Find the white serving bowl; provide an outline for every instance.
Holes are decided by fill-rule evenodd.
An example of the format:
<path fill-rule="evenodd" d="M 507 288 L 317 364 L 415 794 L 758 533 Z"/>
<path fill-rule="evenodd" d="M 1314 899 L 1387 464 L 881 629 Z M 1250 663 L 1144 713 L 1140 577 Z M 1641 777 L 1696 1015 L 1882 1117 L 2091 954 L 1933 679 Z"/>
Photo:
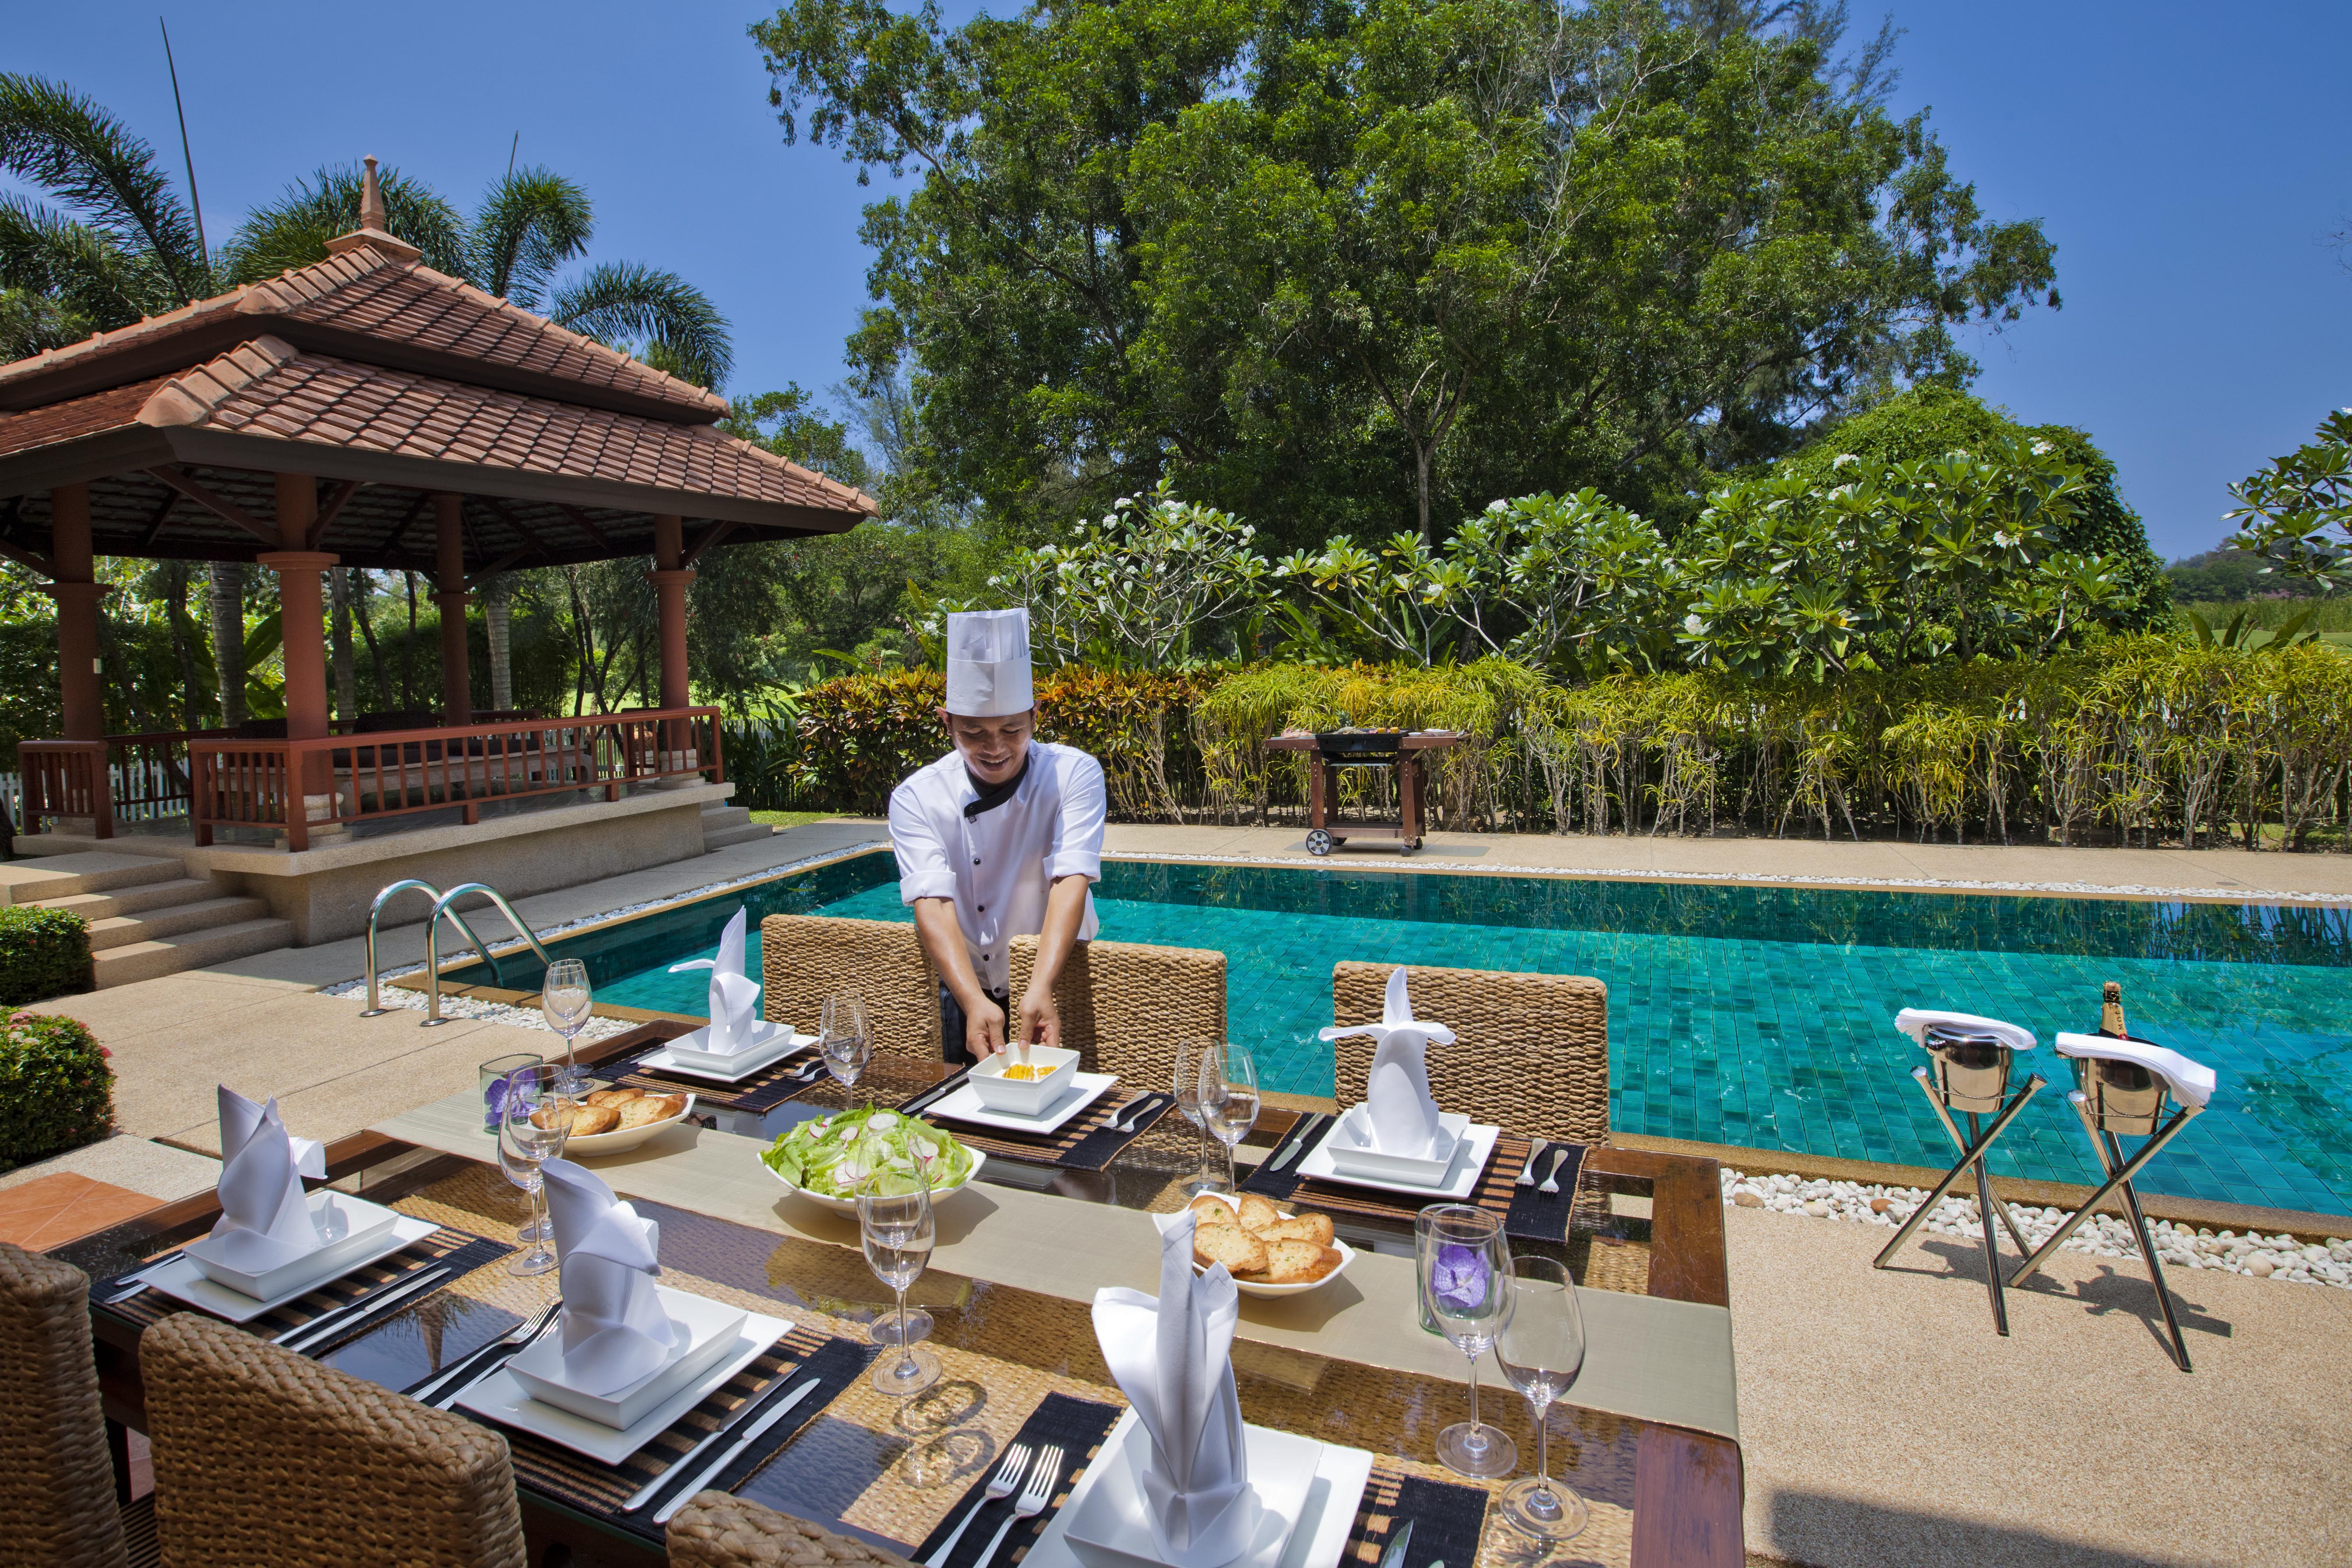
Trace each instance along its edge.
<path fill-rule="evenodd" d="M 693 1112 L 696 1098 L 689 1090 L 685 1095 L 685 1105 L 678 1112 L 668 1118 L 633 1128 L 620 1129 L 593 1135 L 574 1135 L 566 1138 L 563 1151 L 566 1158 L 577 1154 L 600 1155 L 617 1153 L 635 1149 L 660 1131 L 684 1122 Z"/>
<path fill-rule="evenodd" d="M 353 1268 L 389 1237 L 400 1216 L 396 1212 L 352 1195 L 320 1187 L 307 1194 L 310 1217 L 320 1241 L 317 1250 L 283 1264 L 266 1261 L 277 1249 L 243 1232 L 199 1238 L 183 1249 L 200 1274 L 218 1285 L 261 1300 L 278 1297 L 307 1283 L 321 1283 Z"/>
<path fill-rule="evenodd" d="M 1432 1149 L 1423 1156 L 1402 1155 L 1382 1152 L 1376 1146 L 1369 1105 L 1360 1102 L 1349 1108 L 1322 1142 L 1336 1170 L 1347 1175 L 1433 1185 L 1444 1180 L 1453 1164 L 1458 1143 L 1469 1127 L 1469 1118 L 1464 1114 L 1440 1111 L 1440 1131 Z"/>
<path fill-rule="evenodd" d="M 967 1079 L 984 1108 L 1002 1113 L 1035 1117 L 1041 1116 L 1073 1086 L 1081 1055 L 1076 1050 L 1036 1045 L 1027 1047 L 1030 1066 L 1045 1070 L 1044 1077 L 1027 1080 L 1004 1077 L 1006 1069 L 1015 1064 L 1012 1048 L 992 1055 L 971 1069 Z"/>
<path fill-rule="evenodd" d="M 662 1306 L 670 1318 L 688 1331 L 688 1341 L 667 1363 L 632 1384 L 604 1394 L 593 1394 L 569 1386 L 562 1346 L 562 1330 L 545 1334 L 507 1363 L 507 1370 L 531 1397 L 610 1427 L 626 1429 L 734 1349 L 749 1313 L 741 1309 L 656 1285 Z"/>
<path fill-rule="evenodd" d="M 1345 1273 L 1357 1253 L 1335 1235 L 1331 1247 L 1339 1254 L 1340 1262 L 1319 1279 L 1309 1281 L 1278 1284 L 1252 1281 L 1234 1278 L 1235 1288 L 1244 1295 L 1267 1298 L 1278 1298 L 1305 1294 L 1321 1288 Z M 1214 1197 L 1238 1212 L 1238 1205 L 1226 1194 L 1213 1193 L 1203 1195 Z M 1195 1256 L 1193 1265 L 1196 1277 L 1207 1271 Z M 1284 1219 L 1296 1218 L 1295 1212 L 1277 1208 Z"/>
<path fill-rule="evenodd" d="M 856 1215 L 856 1205 L 854 1198 L 843 1199 L 799 1187 L 761 1161 L 762 1168 L 790 1191 L 810 1202 L 838 1213 Z M 931 1194 L 934 1202 L 961 1190 L 977 1178 L 986 1158 L 984 1152 L 960 1144 L 971 1161 L 963 1179 L 950 1186 L 933 1188 Z"/>

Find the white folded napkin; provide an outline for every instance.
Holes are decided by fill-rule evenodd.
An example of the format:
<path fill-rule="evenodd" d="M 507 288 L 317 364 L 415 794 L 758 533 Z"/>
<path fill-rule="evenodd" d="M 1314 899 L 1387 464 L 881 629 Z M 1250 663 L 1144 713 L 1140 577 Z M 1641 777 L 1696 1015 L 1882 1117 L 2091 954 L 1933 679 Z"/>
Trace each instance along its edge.
<path fill-rule="evenodd" d="M 1378 1042 L 1368 1082 L 1367 1103 L 1374 1145 L 1380 1152 L 1412 1159 L 1430 1155 L 1441 1131 L 1439 1111 L 1428 1087 L 1424 1050 L 1428 1044 L 1452 1045 L 1456 1036 L 1443 1025 L 1413 1018 L 1408 994 L 1406 970 L 1398 966 L 1388 980 L 1381 1024 L 1320 1029 L 1318 1037 L 1327 1042 L 1349 1036 L 1371 1035 Z"/>
<path fill-rule="evenodd" d="M 1906 1007 L 1895 1017 L 1895 1027 L 1925 1047 L 1927 1031 L 1932 1026 L 1950 1032 L 1993 1036 L 2018 1051 L 2029 1051 L 2036 1047 L 2036 1036 L 2030 1030 L 2003 1021 L 1963 1013 Z"/>
<path fill-rule="evenodd" d="M 702 1048 L 715 1054 L 737 1054 L 753 1046 L 759 1020 L 758 1005 L 761 986 L 745 973 L 748 909 L 740 906 L 723 931 L 716 957 L 687 961 L 670 966 L 670 973 L 705 968 L 712 971 L 707 1004 L 709 1025 Z"/>
<path fill-rule="evenodd" d="M 1222 1568 L 1249 1547 L 1259 1512 L 1248 1480 L 1246 1443 L 1230 1357 L 1240 1296 L 1222 1263 L 1196 1278 L 1192 1268 L 1196 1214 L 1155 1217 L 1162 1230 L 1160 1291 L 1157 1300 L 1129 1289 L 1098 1289 L 1092 1311 L 1100 1347 L 1115 1382 L 1130 1401 L 1151 1447 L 1141 1482 L 1159 1560 L 1176 1568 Z"/>
<path fill-rule="evenodd" d="M 617 1392 L 662 1367 L 684 1349 L 691 1336 L 687 1327 L 667 1317 L 656 1291 L 658 1226 L 639 1215 L 598 1176 L 568 1160 L 552 1159 L 541 1165 L 555 1249 L 561 1258 L 562 1337 L 566 1383 L 580 1393 L 601 1396 Z"/>
<path fill-rule="evenodd" d="M 222 1212 L 210 1235 L 234 1243 L 234 1266 L 259 1272 L 289 1264 L 324 1245 L 310 1216 L 301 1177 L 324 1178 L 323 1143 L 289 1137 L 274 1098 L 260 1105 L 220 1085 L 217 1099 L 223 1163 L 217 1189 Z"/>
<path fill-rule="evenodd" d="M 2144 1041 L 2105 1036 L 2060 1032 L 2053 1042 L 2057 1052 L 2069 1058 L 2132 1061 L 2165 1079 L 2176 1099 L 2186 1104 L 2205 1107 L 2218 1084 L 2217 1071 L 2166 1047 Z"/>

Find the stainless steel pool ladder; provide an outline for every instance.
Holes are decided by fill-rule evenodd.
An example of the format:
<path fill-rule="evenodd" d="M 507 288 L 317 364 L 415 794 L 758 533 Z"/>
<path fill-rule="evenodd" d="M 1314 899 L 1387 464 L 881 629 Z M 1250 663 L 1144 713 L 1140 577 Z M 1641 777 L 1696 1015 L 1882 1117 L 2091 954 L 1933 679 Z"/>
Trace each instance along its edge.
<path fill-rule="evenodd" d="M 499 958 L 453 905 L 457 897 L 478 891 L 489 899 L 543 965 L 552 963 L 551 955 L 502 895 L 484 882 L 466 882 L 445 893 L 426 880 L 410 878 L 384 887 L 373 900 L 366 931 L 365 954 L 368 975 L 368 1005 L 362 1016 L 377 1016 L 389 1010 L 380 1005 L 377 931 L 380 912 L 395 895 L 409 889 L 422 890 L 434 900 L 428 920 L 426 975 L 428 1007 L 420 1026 L 436 1026 L 447 1021 L 439 1014 L 439 971 L 438 933 L 444 918 L 455 922 L 478 954 L 491 966 L 493 973 L 503 987 L 504 978 Z"/>
<path fill-rule="evenodd" d="M 2022 1254 L 2032 1250 L 2006 1203 L 1995 1195 L 1984 1159 L 1987 1151 L 2047 1080 L 2033 1073 L 2013 1096 L 2009 1091 L 2015 1054 L 2012 1045 L 2000 1037 L 1928 1024 L 1919 1040 L 1931 1058 L 1933 1068 L 1914 1068 L 1912 1077 L 1927 1096 L 1961 1156 L 1879 1254 L 1874 1266 L 1882 1268 L 1925 1222 L 1964 1172 L 1973 1172 L 1979 1197 L 1989 1298 L 1997 1331 L 2005 1337 L 2009 1331 L 1995 1226 L 1996 1214 Z M 1969 1119 L 1969 1135 L 1964 1140 L 1950 1112 L 1959 1110 Z M 1991 1114 L 1990 1127 L 1981 1127 L 1980 1116 Z"/>

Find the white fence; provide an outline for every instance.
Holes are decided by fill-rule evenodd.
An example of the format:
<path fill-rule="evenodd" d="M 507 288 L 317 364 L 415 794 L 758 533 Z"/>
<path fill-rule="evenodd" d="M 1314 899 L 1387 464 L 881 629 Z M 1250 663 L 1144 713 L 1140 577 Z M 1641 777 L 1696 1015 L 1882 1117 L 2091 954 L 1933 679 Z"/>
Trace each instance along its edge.
<path fill-rule="evenodd" d="M 114 764 L 108 769 L 118 823 L 187 816 L 186 779 L 176 776 L 159 761 L 129 765 Z M 34 831 L 37 826 L 26 822 L 23 814 L 24 786 L 21 773 L 0 773 L 0 806 L 21 833 Z M 135 805 L 123 804 L 133 795 L 163 796 L 173 795 L 179 797 Z"/>

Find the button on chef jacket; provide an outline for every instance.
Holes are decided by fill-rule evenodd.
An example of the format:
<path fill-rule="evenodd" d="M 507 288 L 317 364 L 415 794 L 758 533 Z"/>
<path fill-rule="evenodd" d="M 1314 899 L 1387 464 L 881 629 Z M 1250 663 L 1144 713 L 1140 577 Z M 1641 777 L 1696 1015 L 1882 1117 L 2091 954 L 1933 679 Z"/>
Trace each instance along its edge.
<path fill-rule="evenodd" d="M 1025 774 L 1009 801 L 968 818 L 964 808 L 979 797 L 960 752 L 952 752 L 905 779 L 891 795 L 888 816 L 905 905 L 936 896 L 951 899 L 976 972 L 986 990 L 1002 993 L 1009 986 L 1009 942 L 1013 936 L 1041 934 L 1051 881 L 1072 874 L 1098 882 L 1106 818 L 1106 795 L 1101 765 L 1089 754 L 1066 745 L 1032 741 Z M 1091 941 L 1099 929 L 1090 888 L 1077 940 Z"/>

